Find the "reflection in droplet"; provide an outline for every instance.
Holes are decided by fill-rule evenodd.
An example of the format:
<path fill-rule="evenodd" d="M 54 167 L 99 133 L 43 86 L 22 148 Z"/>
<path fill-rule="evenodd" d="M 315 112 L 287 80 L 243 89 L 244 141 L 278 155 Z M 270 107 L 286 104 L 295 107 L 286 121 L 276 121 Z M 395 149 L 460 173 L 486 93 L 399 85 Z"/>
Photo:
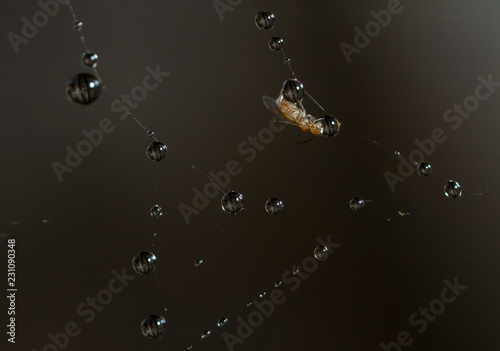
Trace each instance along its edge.
<path fill-rule="evenodd" d="M 304 91 L 304 87 L 302 83 L 296 79 L 289 79 L 283 83 L 283 88 L 282 92 L 284 99 L 290 102 L 295 103 L 300 102 L 303 100 L 305 92 Z"/>
<path fill-rule="evenodd" d="M 148 158 L 153 161 L 158 162 L 165 158 L 167 150 L 167 148 L 163 143 L 155 141 L 149 145 L 146 151 Z"/>
<path fill-rule="evenodd" d="M 268 43 L 269 48 L 274 51 L 278 51 L 282 49 L 284 44 L 284 40 L 282 38 L 274 36 L 274 37 L 271 38 Z"/>
<path fill-rule="evenodd" d="M 316 247 L 316 248 L 314 251 L 314 257 L 319 261 L 324 261 L 328 259 L 330 255 L 330 253 L 328 247 L 320 245 Z"/>
<path fill-rule="evenodd" d="M 66 85 L 66 92 L 69 98 L 72 102 L 77 103 L 83 105 L 88 105 L 92 103 L 97 100 L 100 95 L 101 87 L 101 82 L 94 76 L 90 74 L 86 73 L 79 73 L 81 74 L 74 75 Z"/>
<path fill-rule="evenodd" d="M 330 115 L 326 115 L 324 116 L 318 120 L 320 126 L 321 134 L 321 135 L 329 137 L 334 137 L 338 134 L 340 127 L 340 122 L 334 117 Z"/>
<path fill-rule="evenodd" d="M 81 60 L 82 60 L 82 64 L 87 67 L 94 68 L 97 66 L 98 60 L 98 55 L 92 52 L 86 51 L 88 52 L 83 53 Z"/>
<path fill-rule="evenodd" d="M 417 171 L 420 176 L 427 176 L 431 174 L 432 172 L 432 168 L 430 164 L 425 163 L 421 163 L 417 168 Z"/>
<path fill-rule="evenodd" d="M 350 209 L 354 211 L 358 211 L 364 208 L 365 204 L 365 200 L 361 199 L 357 197 L 354 197 L 350 200 L 349 205 Z"/>
<path fill-rule="evenodd" d="M 282 201 L 276 198 L 271 198 L 267 200 L 265 204 L 265 208 L 266 212 L 272 215 L 276 215 L 282 212 L 284 205 Z"/>
<path fill-rule="evenodd" d="M 166 323 L 165 319 L 161 316 L 155 315 L 151 315 L 142 321 L 141 326 L 142 334 L 146 337 L 151 339 L 155 339 L 161 337 L 164 333 L 166 329 Z"/>
<path fill-rule="evenodd" d="M 151 216 L 156 217 L 154 218 L 158 218 L 163 215 L 162 210 L 162 209 L 159 205 L 155 205 L 151 208 L 150 212 Z"/>
<path fill-rule="evenodd" d="M 222 208 L 226 213 L 235 214 L 242 210 L 243 208 L 243 195 L 239 193 L 232 191 L 229 192 L 223 195 L 221 202 L 221 206 Z"/>
<path fill-rule="evenodd" d="M 269 12 L 260 12 L 255 16 L 255 21 L 257 28 L 262 29 L 270 29 L 274 26 L 275 22 L 275 15 Z"/>
<path fill-rule="evenodd" d="M 462 195 L 462 191 L 461 187 L 459 183 L 453 180 L 449 180 L 446 185 L 445 184 L 444 191 L 446 196 L 452 198 L 457 198 L 461 196 Z"/>
<path fill-rule="evenodd" d="M 155 255 L 150 252 L 143 251 L 139 253 L 133 258 L 132 263 L 133 268 L 135 272 L 142 275 L 146 275 L 154 271 L 156 267 L 156 259 Z"/>

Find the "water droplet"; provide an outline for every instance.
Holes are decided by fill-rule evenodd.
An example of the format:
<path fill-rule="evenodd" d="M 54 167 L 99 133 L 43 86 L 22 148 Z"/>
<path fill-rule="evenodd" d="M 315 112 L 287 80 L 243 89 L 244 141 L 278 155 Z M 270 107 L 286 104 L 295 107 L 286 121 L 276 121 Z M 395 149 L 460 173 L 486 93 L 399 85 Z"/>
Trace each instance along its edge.
<path fill-rule="evenodd" d="M 287 57 L 285 57 L 284 60 L 284 64 L 285 64 L 289 65 L 291 62 L 291 58 Z"/>
<path fill-rule="evenodd" d="M 50 220 L 46 219 L 45 219 L 41 221 L 43 222 L 41 223 L 46 224 L 50 222 Z"/>
<path fill-rule="evenodd" d="M 194 261 L 194 264 L 195 268 L 198 268 L 204 264 L 204 261 L 202 259 L 198 259 Z"/>
<path fill-rule="evenodd" d="M 151 216 L 156 217 L 154 218 L 158 218 L 163 215 L 162 210 L 162 209 L 159 205 L 155 205 L 151 208 L 150 212 Z"/>
<path fill-rule="evenodd" d="M 211 335 L 211 331 L 210 330 L 207 330 L 203 331 L 203 332 L 201 336 L 202 341 L 203 340 L 207 338 Z"/>
<path fill-rule="evenodd" d="M 417 168 L 417 171 L 420 176 L 427 176 L 431 174 L 432 172 L 432 168 L 430 164 L 425 163 L 421 163 Z"/>
<path fill-rule="evenodd" d="M 365 200 L 361 199 L 357 197 L 354 197 L 350 200 L 349 205 L 350 209 L 354 211 L 358 211 L 364 208 L 365 204 Z"/>
<path fill-rule="evenodd" d="M 222 208 L 226 213 L 235 214 L 242 210 L 243 208 L 243 195 L 239 193 L 232 191 L 231 191 L 223 195 L 221 202 L 221 206 Z"/>
<path fill-rule="evenodd" d="M 166 329 L 166 323 L 165 319 L 161 316 L 155 315 L 151 315 L 142 321 L 141 326 L 142 334 L 146 337 L 152 339 L 156 339 L 161 337 L 164 333 Z"/>
<path fill-rule="evenodd" d="M 272 29 L 275 23 L 275 15 L 269 12 L 260 12 L 255 16 L 255 21 L 257 28 L 261 29 Z"/>
<path fill-rule="evenodd" d="M 72 77 L 67 84 L 66 88 L 66 92 L 70 100 L 75 103 L 83 105 L 88 105 L 92 103 L 97 100 L 100 95 L 101 86 L 101 82 L 94 76 L 90 74 L 86 73 L 81 73 Z"/>
<path fill-rule="evenodd" d="M 283 283 L 282 281 L 276 281 L 274 286 L 276 287 L 280 287 Z"/>
<path fill-rule="evenodd" d="M 267 200 L 265 204 L 265 208 L 266 212 L 272 215 L 276 215 L 282 212 L 284 207 L 284 205 L 282 201 L 276 198 L 271 198 Z"/>
<path fill-rule="evenodd" d="M 259 297 L 262 298 L 266 295 L 266 292 L 264 292 L 260 294 Z"/>
<path fill-rule="evenodd" d="M 394 153 L 396 157 L 398 157 L 402 154 L 398 151 L 395 151 Z"/>
<path fill-rule="evenodd" d="M 444 191 L 446 196 L 452 198 L 456 198 L 461 197 L 462 193 L 462 191 L 461 187 L 459 183 L 453 180 L 449 180 L 445 186 L 444 187 Z"/>
<path fill-rule="evenodd" d="M 151 130 L 148 130 L 147 132 L 147 136 L 149 137 L 153 137 L 155 136 L 155 132 Z"/>
<path fill-rule="evenodd" d="M 282 94 L 284 99 L 290 102 L 295 103 L 302 101 L 304 97 L 305 91 L 304 93 L 304 88 L 301 82 L 295 79 L 288 79 L 290 80 L 286 80 L 283 84 Z"/>
<path fill-rule="evenodd" d="M 84 53 L 83 54 L 81 60 L 82 60 L 82 64 L 86 67 L 94 68 L 97 66 L 98 60 L 98 55 L 94 53 L 88 51 Z"/>
<path fill-rule="evenodd" d="M 228 323 L 228 318 L 222 317 L 224 318 L 220 318 L 217 323 L 218 327 L 225 327 Z"/>
<path fill-rule="evenodd" d="M 74 28 L 77 29 L 81 29 L 83 26 L 83 22 L 76 20 L 74 22 Z"/>
<path fill-rule="evenodd" d="M 328 247 L 320 245 L 316 247 L 314 251 L 314 257 L 319 261 L 323 261 L 327 260 L 330 256 L 330 252 L 328 248 Z"/>
<path fill-rule="evenodd" d="M 142 275 L 146 275 L 155 271 L 156 265 L 156 259 L 155 255 L 150 252 L 143 251 L 139 253 L 133 258 L 132 262 L 132 266 L 135 272 Z"/>
<path fill-rule="evenodd" d="M 318 122 L 318 128 L 321 132 L 321 135 L 329 137 L 334 137 L 338 134 L 340 127 L 340 122 L 334 117 L 329 115 L 325 115 L 325 116 L 319 119 Z"/>
<path fill-rule="evenodd" d="M 285 41 L 281 38 L 275 36 L 271 38 L 268 43 L 269 48 L 274 51 L 279 51 L 283 48 L 284 42 Z"/>
<path fill-rule="evenodd" d="M 163 143 L 155 141 L 149 145 L 146 151 L 147 151 L 147 155 L 149 159 L 153 161 L 158 162 L 165 158 L 166 154 L 167 148 Z"/>

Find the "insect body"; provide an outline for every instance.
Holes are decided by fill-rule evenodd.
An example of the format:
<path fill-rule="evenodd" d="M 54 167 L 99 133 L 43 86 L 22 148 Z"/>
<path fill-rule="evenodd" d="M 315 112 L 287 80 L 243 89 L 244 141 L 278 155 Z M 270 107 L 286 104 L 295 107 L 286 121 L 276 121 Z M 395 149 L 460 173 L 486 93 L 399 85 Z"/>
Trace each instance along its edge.
<path fill-rule="evenodd" d="M 325 116 L 321 118 L 316 118 L 307 113 L 301 102 L 289 102 L 283 95 L 283 89 L 278 98 L 274 99 L 268 96 L 263 96 L 263 102 L 266 108 L 289 123 L 295 125 L 305 132 L 309 132 L 315 135 L 330 136 L 334 136 L 337 134 L 340 127 L 338 120 L 330 116 Z"/>

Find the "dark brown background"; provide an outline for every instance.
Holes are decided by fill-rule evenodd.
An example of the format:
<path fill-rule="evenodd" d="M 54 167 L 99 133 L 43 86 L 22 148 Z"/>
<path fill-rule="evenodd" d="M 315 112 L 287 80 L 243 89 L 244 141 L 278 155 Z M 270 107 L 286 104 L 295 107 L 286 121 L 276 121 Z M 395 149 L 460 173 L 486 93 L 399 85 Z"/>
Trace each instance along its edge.
<path fill-rule="evenodd" d="M 225 331 L 236 334 L 236 317 L 248 315 L 247 303 L 272 290 L 275 279 L 313 253 L 317 237 L 336 234 L 345 244 L 294 292 L 284 288 L 287 299 L 244 344 L 235 347 L 240 350 L 381 350 L 378 343 L 392 341 L 405 329 L 414 339 L 411 350 L 499 350 L 499 323 L 498 150 L 500 92 L 495 93 L 454 132 L 442 118 L 444 111 L 473 93 L 480 75 L 500 80 L 499 3 L 494 0 L 421 0 L 402 3 L 405 9 L 348 65 L 338 46 L 343 41 L 352 43 L 355 25 L 362 27 L 372 19 L 369 11 L 385 9 L 388 1 L 244 1 L 220 20 L 210 1 L 73 1 L 90 48 L 100 55 L 99 70 L 107 88 L 96 103 L 86 108 L 68 103 L 63 89 L 70 76 L 84 70 L 79 61 L 82 49 L 66 6 L 16 55 L 6 37 L 10 31 L 20 34 L 22 16 L 30 17 L 40 9 L 36 2 L 3 1 L 1 14 L 2 104 L 0 124 L 1 184 L 1 231 L 17 239 L 17 343 L 1 349 L 40 350 L 49 342 L 47 334 L 62 331 L 69 320 L 81 326 L 81 335 L 71 339 L 66 350 L 146 350 L 227 349 L 215 321 L 224 315 L 231 319 Z M 253 23 L 256 12 L 269 9 L 277 16 L 276 30 L 283 38 L 294 69 L 308 91 L 330 112 L 358 132 L 370 136 L 406 157 L 415 147 L 413 140 L 428 138 L 434 128 L 445 128 L 448 138 L 428 160 L 441 175 L 460 181 L 467 195 L 454 201 L 443 197 L 443 177 L 420 178 L 414 174 L 392 194 L 383 177 L 385 171 L 397 172 L 398 160 L 390 153 L 344 128 L 335 139 L 319 138 L 302 146 L 295 143 L 296 128 L 289 126 L 250 163 L 237 151 L 238 145 L 267 126 L 272 116 L 261 104 L 262 95 L 277 95 L 282 82 L 290 76 L 280 54 L 269 51 L 266 44 L 272 33 L 257 30 Z M 168 156 L 159 166 L 159 202 L 167 213 L 156 222 L 147 213 L 154 203 L 155 169 L 144 153 L 150 139 L 131 119 L 122 121 L 109 109 L 112 101 L 142 82 L 146 67 L 158 65 L 172 74 L 133 111 L 169 148 Z M 237 160 L 244 169 L 228 186 L 244 194 L 246 210 L 234 217 L 221 212 L 218 197 L 186 226 L 176 207 L 181 203 L 191 204 L 193 187 L 201 189 L 207 180 L 173 155 L 179 154 L 205 172 L 222 170 L 229 160 Z M 140 250 L 151 250 L 159 257 L 156 276 L 138 277 L 87 325 L 75 308 L 107 286 L 113 269 L 131 271 L 130 259 Z M 50 166 L 53 161 L 64 162 L 67 144 L 73 147 L 106 116 L 113 119 L 117 128 L 60 184 Z M 440 296 L 444 280 L 456 278 L 469 288 L 420 334 L 407 321 L 411 314 Z M 147 340 L 140 334 L 139 322 L 150 313 L 164 314 L 168 327 L 162 341 Z M 272 195 L 283 199 L 286 211 L 274 218 L 264 213 L 263 204 Z M 361 196 L 375 201 L 354 216 L 346 205 L 351 196 Z M 6 240 L 1 240 L 1 266 L 6 268 Z M 201 344 L 199 335 L 207 328 L 214 334 Z M 206 265 L 195 270 L 193 260 L 204 256 Z M 3 301 L 0 316 L 5 326 L 7 304 Z M 315 114 L 315 106 L 307 100 L 307 108 Z M 396 211 L 412 213 L 400 218 Z M 3 330 L 2 345 L 8 344 Z M 483 196 L 469 195 L 482 190 Z"/>

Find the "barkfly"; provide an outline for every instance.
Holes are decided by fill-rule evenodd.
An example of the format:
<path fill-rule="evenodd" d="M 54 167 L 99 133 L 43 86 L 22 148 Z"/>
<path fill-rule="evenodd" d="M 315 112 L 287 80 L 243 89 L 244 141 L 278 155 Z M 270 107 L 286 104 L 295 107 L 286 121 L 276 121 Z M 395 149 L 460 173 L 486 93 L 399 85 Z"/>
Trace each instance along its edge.
<path fill-rule="evenodd" d="M 282 89 L 277 99 L 274 99 L 268 96 L 263 96 L 263 102 L 266 108 L 277 116 L 283 119 L 288 123 L 299 127 L 302 131 L 311 133 L 316 136 L 320 135 L 329 137 L 334 136 L 338 133 L 340 126 L 340 122 L 335 118 L 329 115 L 320 118 L 316 118 L 307 113 L 301 101 L 295 102 L 291 102 L 286 99 L 283 94 L 284 90 Z"/>

